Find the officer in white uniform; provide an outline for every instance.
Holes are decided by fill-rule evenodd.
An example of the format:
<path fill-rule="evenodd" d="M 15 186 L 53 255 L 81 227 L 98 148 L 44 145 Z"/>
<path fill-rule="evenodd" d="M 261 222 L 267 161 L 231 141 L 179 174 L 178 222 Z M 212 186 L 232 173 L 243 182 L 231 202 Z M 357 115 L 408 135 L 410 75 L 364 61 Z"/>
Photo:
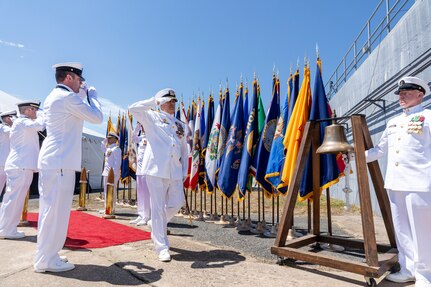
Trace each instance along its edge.
<path fill-rule="evenodd" d="M 37 159 L 39 151 L 39 139 L 38 132 L 44 130 L 43 116 L 41 117 L 37 115 L 37 111 L 40 105 L 40 101 L 26 101 L 18 104 L 20 116 L 14 121 L 10 131 L 9 140 L 10 138 L 10 150 L 5 163 L 5 170 L 7 177 L 6 191 L 2 203 L 0 210 L 0 238 L 14 239 L 15 238 L 21 238 L 25 236 L 24 232 L 18 231 L 17 226 L 19 222 L 27 193 L 33 178 L 33 173 L 37 171 Z"/>
<path fill-rule="evenodd" d="M 395 93 L 399 95 L 399 103 L 403 110 L 402 114 L 388 121 L 387 126 L 377 146 L 365 152 L 368 163 L 388 154 L 388 164 L 385 179 L 385 187 L 388 192 L 395 231 L 399 260 L 401 268 L 399 272 L 388 275 L 385 279 L 395 282 L 403 282 L 416 281 L 415 287 L 431 286 L 431 226 L 429 222 L 431 218 L 431 110 L 423 108 L 421 104 L 424 96 L 430 93 L 428 85 L 422 80 L 416 77 L 403 77 L 398 84 L 398 88 Z"/>
<path fill-rule="evenodd" d="M 136 178 L 137 200 L 137 205 L 138 217 L 135 219 L 130 221 L 129 223 L 139 225 L 137 226 L 147 225 L 148 219 L 149 221 L 151 217 L 150 196 L 143 168 L 143 159 L 147 142 L 144 130 L 141 124 L 138 122 L 134 130 L 133 137 L 133 142 L 138 145 L 137 160 Z"/>
<path fill-rule="evenodd" d="M 87 98 L 84 102 L 78 95 L 83 80 L 82 75 L 82 65 L 78 63 L 63 63 L 54 65 L 57 85 L 48 96 L 44 103 L 44 108 L 47 136 L 42 145 L 38 160 L 39 174 L 39 214 L 37 244 L 37 248 L 34 266 L 35 272 L 60 272 L 70 270 L 74 268 L 73 264 L 61 260 L 58 253 L 63 247 L 66 237 L 75 184 L 75 172 L 81 170 L 81 152 L 83 121 L 99 124 L 104 120 L 100 104 L 97 100 L 97 91 L 91 86 L 86 92 Z"/>
<path fill-rule="evenodd" d="M 169 244 L 167 236 L 167 223 L 177 212 L 183 204 L 184 199 L 183 188 L 183 181 L 187 175 L 188 154 L 185 133 L 185 124 L 175 118 L 175 104 L 177 100 L 175 96 L 175 92 L 171 89 L 163 89 L 153 97 L 147 100 L 140 101 L 129 106 L 129 110 L 134 117 L 143 125 L 147 139 L 147 144 L 144 155 L 143 162 L 143 172 L 146 176 L 147 185 L 150 193 L 151 219 L 148 223 L 152 229 L 152 238 L 155 245 L 155 249 L 159 256 L 160 261 L 167 262 L 171 260 L 169 252 Z M 158 105 L 161 111 L 156 110 Z"/>
<path fill-rule="evenodd" d="M 105 159 L 104 165 L 104 169 L 102 173 L 104 186 L 104 191 L 105 209 L 98 212 L 105 213 L 106 208 L 107 188 L 107 178 L 110 170 L 112 167 L 114 174 L 114 183 L 113 210 L 115 213 L 115 207 L 117 196 L 117 184 L 121 174 L 121 150 L 117 144 L 119 137 L 115 132 L 109 132 L 107 138 L 102 141 L 101 146 L 102 151 L 104 151 Z"/>
<path fill-rule="evenodd" d="M 4 170 L 6 159 L 9 153 L 10 149 L 10 144 L 9 133 L 13 123 L 13 119 L 18 113 L 14 110 L 8 111 L 0 113 L 0 196 L 5 186 L 6 180 L 6 174 Z"/>

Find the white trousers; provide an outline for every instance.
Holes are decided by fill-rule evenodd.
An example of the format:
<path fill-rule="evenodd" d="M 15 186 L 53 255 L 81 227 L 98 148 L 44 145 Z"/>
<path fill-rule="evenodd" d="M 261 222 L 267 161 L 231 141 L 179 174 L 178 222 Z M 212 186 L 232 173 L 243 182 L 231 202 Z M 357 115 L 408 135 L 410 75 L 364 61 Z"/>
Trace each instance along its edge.
<path fill-rule="evenodd" d="M 119 175 L 118 177 L 114 177 L 114 187 L 113 204 L 113 209 L 115 212 L 115 208 L 117 200 L 117 188 L 119 179 Z M 103 176 L 104 192 L 104 207 L 106 211 L 106 207 L 107 191 L 107 176 Z"/>
<path fill-rule="evenodd" d="M 32 181 L 33 177 L 33 171 L 26 169 L 15 169 L 6 171 L 7 176 L 7 180 L 6 191 L 4 195 L 0 210 L 0 235 L 9 235 L 13 234 L 17 232 L 17 226 L 19 223 L 21 217 L 24 204 L 27 193 Z"/>
<path fill-rule="evenodd" d="M 137 200 L 137 207 L 138 215 L 142 218 L 146 218 L 150 219 L 151 217 L 150 196 L 146 180 L 146 176 L 144 175 L 138 175 L 136 176 Z"/>
<path fill-rule="evenodd" d="M 6 174 L 4 170 L 4 167 L 0 167 L 0 195 L 1 195 L 5 186 L 6 180 Z"/>
<path fill-rule="evenodd" d="M 430 223 L 431 215 L 431 192 L 409 192 L 388 190 L 397 246 L 399 253 L 398 255 L 400 264 L 403 271 L 415 276 L 416 280 L 420 279 L 424 279 L 431 282 L 431 227 Z"/>
<path fill-rule="evenodd" d="M 146 180 L 150 195 L 151 219 L 152 239 L 155 245 L 155 250 L 158 254 L 163 250 L 169 250 L 169 243 L 167 235 L 167 224 L 183 205 L 184 199 L 182 180 L 171 180 L 147 175 Z"/>
<path fill-rule="evenodd" d="M 58 252 L 63 248 L 66 239 L 68 226 L 72 204 L 75 182 L 75 171 L 71 170 L 40 170 L 39 175 L 39 213 L 38 226 L 37 247 L 34 267 L 38 269 L 45 269 L 51 267 L 59 258 Z"/>

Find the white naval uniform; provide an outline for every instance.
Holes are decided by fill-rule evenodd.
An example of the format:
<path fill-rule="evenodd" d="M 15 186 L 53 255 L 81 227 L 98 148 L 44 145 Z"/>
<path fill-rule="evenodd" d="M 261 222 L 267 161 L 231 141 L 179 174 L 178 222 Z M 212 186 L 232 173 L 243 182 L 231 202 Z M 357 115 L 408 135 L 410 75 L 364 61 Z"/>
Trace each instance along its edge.
<path fill-rule="evenodd" d="M 387 126 L 377 146 L 365 152 L 368 163 L 388 154 L 388 162 L 385 180 L 385 187 L 388 191 L 398 250 L 398 255 L 402 273 L 406 273 L 418 279 L 425 279 L 431 282 L 431 226 L 429 222 L 431 215 L 431 110 L 425 109 L 420 105 L 404 110 L 403 114 L 388 121 Z"/>
<path fill-rule="evenodd" d="M 4 170 L 6 159 L 9 153 L 10 148 L 10 144 L 9 135 L 10 127 L 4 123 L 0 123 L 0 196 L 2 192 L 6 182 L 6 174 Z"/>
<path fill-rule="evenodd" d="M 33 173 L 37 171 L 37 159 L 39 151 L 39 139 L 38 132 L 44 130 L 43 116 L 33 120 L 22 115 L 14 121 L 10 131 L 10 150 L 5 163 L 5 171 L 7 175 L 7 180 L 6 191 L 2 203 L 0 211 L 0 235 L 5 236 L 17 233 L 17 226 L 19 222 L 27 193 L 33 178 Z"/>
<path fill-rule="evenodd" d="M 100 105 L 96 98 L 89 97 L 91 105 L 85 102 L 67 86 L 60 84 L 53 89 L 44 102 L 45 119 L 47 134 L 40 151 L 38 160 L 39 174 L 39 212 L 37 246 L 34 268 L 39 269 L 49 268 L 59 260 L 58 252 L 62 249 L 65 242 L 72 203 L 75 183 L 75 172 L 81 170 L 82 138 L 83 121 L 99 124 L 104 120 Z"/>
<path fill-rule="evenodd" d="M 138 144 L 137 159 L 136 179 L 137 191 L 137 206 L 138 216 L 143 219 L 147 220 L 151 218 L 150 195 L 146 181 L 146 177 L 144 173 L 143 166 L 143 159 L 147 142 L 146 136 L 142 129 L 142 124 L 138 123 L 134 130 L 133 139 L 132 137 L 134 143 Z"/>
<path fill-rule="evenodd" d="M 129 106 L 129 112 L 143 125 L 147 139 L 147 144 L 144 155 L 143 162 L 143 172 L 146 176 L 147 183 L 150 194 L 152 238 L 155 245 L 156 252 L 160 254 L 161 251 L 169 249 L 169 242 L 167 236 L 167 223 L 177 212 L 183 204 L 184 199 L 183 188 L 183 181 L 187 175 L 188 154 L 185 133 L 185 125 L 174 117 L 175 116 L 162 111 L 155 111 L 156 106 L 155 97 L 151 99 L 140 101 Z"/>
<path fill-rule="evenodd" d="M 121 173 L 121 149 L 115 144 L 117 143 L 111 144 L 108 148 L 106 145 L 107 142 L 106 139 L 101 142 L 101 148 L 105 155 L 104 169 L 102 173 L 104 186 L 104 196 L 105 208 L 106 210 L 107 187 L 107 178 L 110 170 L 112 167 L 114 174 L 114 185 L 113 206 L 113 210 L 115 210 L 115 206 L 117 197 L 117 189 L 118 181 L 120 177 Z"/>

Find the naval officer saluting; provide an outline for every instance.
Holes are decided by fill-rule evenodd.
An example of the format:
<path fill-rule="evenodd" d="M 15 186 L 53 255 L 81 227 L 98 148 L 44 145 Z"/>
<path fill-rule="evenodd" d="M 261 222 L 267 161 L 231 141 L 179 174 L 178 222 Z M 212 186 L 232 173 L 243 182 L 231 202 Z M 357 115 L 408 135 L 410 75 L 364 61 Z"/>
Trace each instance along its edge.
<path fill-rule="evenodd" d="M 103 118 L 100 104 L 97 99 L 97 93 L 94 87 L 90 87 L 86 92 L 87 100 L 83 101 L 78 94 L 83 81 L 82 73 L 83 69 L 81 63 L 61 63 L 53 66 L 57 85 L 48 96 L 44 103 L 45 120 L 47 135 L 42 145 L 38 159 L 39 175 L 39 212 L 37 246 L 34 268 L 35 272 L 61 272 L 76 268 L 73 264 L 63 261 L 58 254 L 65 243 L 75 184 L 75 172 L 81 170 L 81 153 L 83 121 L 100 124 Z"/>
<path fill-rule="evenodd" d="M 431 110 L 423 108 L 422 103 L 424 96 L 430 93 L 428 85 L 422 80 L 416 77 L 404 77 L 399 82 L 395 94 L 399 94 L 399 103 L 403 110 L 402 114 L 388 121 L 387 126 L 378 144 L 366 152 L 367 162 L 371 162 L 388 154 L 388 160 L 384 186 L 388 191 L 398 251 L 398 257 L 401 268 L 400 272 L 389 274 L 385 279 L 398 283 L 416 281 L 415 287 L 431 286 L 431 226 L 429 222 L 431 218 Z"/>
<path fill-rule="evenodd" d="M 10 141 L 9 137 L 10 129 L 12 126 L 13 122 L 12 118 L 18 114 L 15 110 L 10 110 L 12 111 L 8 111 L 0 113 L 0 196 L 5 186 L 6 180 L 6 174 L 4 170 L 6 159 L 9 153 L 10 149 Z"/>
<path fill-rule="evenodd" d="M 165 262 L 170 261 L 171 257 L 169 253 L 169 244 L 167 236 L 167 223 L 177 212 L 183 204 L 184 199 L 183 188 L 183 182 L 187 175 L 188 157 L 187 146 L 184 132 L 186 127 L 182 122 L 176 119 L 174 115 L 175 111 L 175 105 L 177 101 L 174 90 L 168 88 L 157 92 L 155 96 L 147 100 L 140 101 L 129 106 L 129 112 L 143 125 L 147 139 L 147 144 L 144 155 L 143 161 L 143 172 L 146 176 L 146 180 L 150 195 L 151 215 L 151 220 L 147 223 L 151 226 L 152 232 L 152 238 L 155 245 L 155 249 L 159 256 L 159 260 Z M 159 107 L 161 111 L 155 109 Z"/>
<path fill-rule="evenodd" d="M 39 151 L 39 139 L 38 132 L 43 130 L 45 127 L 43 120 L 43 116 L 38 116 L 37 111 L 40 105 L 40 101 L 25 101 L 18 104 L 19 116 L 13 123 L 10 129 L 10 150 L 5 163 L 5 170 L 7 177 L 6 191 L 2 203 L 0 210 L 0 238 L 9 239 L 13 239 L 25 237 L 25 234 L 17 229 L 27 193 L 33 178 L 33 173 L 37 171 L 37 159 Z"/>
<path fill-rule="evenodd" d="M 112 167 L 114 174 L 114 184 L 113 207 L 113 213 L 115 213 L 115 207 L 117 199 L 117 184 L 121 174 L 121 161 L 122 163 L 121 154 L 121 149 L 117 144 L 119 137 L 115 132 L 109 132 L 106 138 L 101 143 L 101 148 L 104 153 L 105 159 L 104 165 L 104 169 L 102 173 L 103 178 L 104 190 L 104 205 L 105 209 L 99 211 L 99 213 L 105 213 L 107 202 L 107 180 L 109 172 Z"/>

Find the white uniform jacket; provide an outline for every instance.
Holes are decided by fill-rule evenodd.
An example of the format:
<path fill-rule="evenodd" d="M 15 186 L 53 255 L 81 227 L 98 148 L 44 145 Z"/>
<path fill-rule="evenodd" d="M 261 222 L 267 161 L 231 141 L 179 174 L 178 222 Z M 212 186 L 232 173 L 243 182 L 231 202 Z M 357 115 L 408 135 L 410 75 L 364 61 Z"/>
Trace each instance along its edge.
<path fill-rule="evenodd" d="M 8 156 L 10 149 L 10 141 L 9 136 L 10 128 L 8 125 L 0 123 L 0 168 L 4 168 L 7 156 Z"/>
<path fill-rule="evenodd" d="M 388 121 L 387 126 L 377 146 L 367 151 L 366 154 L 367 163 L 383 157 L 386 152 L 388 155 L 388 161 L 385 182 L 385 188 L 389 189 L 402 191 L 431 192 L 431 132 L 430 128 L 431 122 L 431 110 L 425 109 L 420 105 L 404 110 L 403 114 Z"/>
<path fill-rule="evenodd" d="M 5 163 L 5 170 L 22 169 L 27 169 L 37 171 L 37 162 L 39 151 L 39 139 L 38 132 L 44 130 L 45 126 L 43 117 L 39 117 L 34 120 L 30 119 L 24 115 L 20 115 L 13 123 L 12 127 L 10 129 L 10 151 Z"/>
<path fill-rule="evenodd" d="M 144 155 L 143 162 L 143 174 L 173 180 L 183 180 L 187 175 L 188 155 L 185 134 L 185 124 L 174 117 L 174 116 L 162 111 L 156 111 L 156 103 L 154 97 L 151 99 L 140 101 L 129 106 L 129 112 L 143 125 L 147 139 L 147 144 Z"/>
<path fill-rule="evenodd" d="M 100 124 L 103 119 L 100 103 L 96 99 L 89 97 L 91 105 L 86 102 L 82 101 L 78 94 L 74 93 L 71 89 L 64 85 L 59 84 L 53 89 L 44 102 L 44 107 L 47 136 L 42 145 L 39 157 L 38 165 L 39 169 L 68 169 L 77 171 L 81 170 L 81 163 L 82 151 L 81 149 L 82 141 L 83 120 L 93 123 Z"/>
<path fill-rule="evenodd" d="M 121 169 L 121 161 L 122 163 L 121 154 L 121 150 L 115 143 L 110 145 L 109 147 L 106 147 L 106 141 L 102 141 L 101 147 L 105 154 L 105 158 L 104 169 L 102 175 L 103 176 L 108 176 L 110 168 L 112 167 L 114 174 L 115 179 L 120 177 Z"/>
<path fill-rule="evenodd" d="M 140 123 L 139 122 L 135 128 L 132 139 L 134 143 L 138 145 L 137 154 L 137 164 L 136 175 L 144 175 L 143 166 L 143 159 L 147 143 L 146 135 L 145 134 Z"/>

